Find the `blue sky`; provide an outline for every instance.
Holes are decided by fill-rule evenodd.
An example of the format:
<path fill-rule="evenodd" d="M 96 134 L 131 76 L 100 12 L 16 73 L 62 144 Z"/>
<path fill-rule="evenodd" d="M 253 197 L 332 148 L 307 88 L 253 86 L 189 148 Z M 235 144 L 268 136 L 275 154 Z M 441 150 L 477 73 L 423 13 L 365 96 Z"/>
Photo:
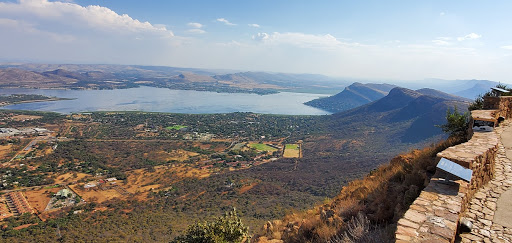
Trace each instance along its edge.
<path fill-rule="evenodd" d="M 0 1 L 0 49 L 2 61 L 23 61 L 65 63 L 95 63 L 134 64 L 302 73 L 318 73 L 331 76 L 372 79 L 416 79 L 433 78 L 456 79 L 489 79 L 505 82 L 512 82 L 512 30 L 512 1 L 373 1 L 200 1 L 196 0 L 178 1 L 131 1 L 123 0 L 95 1 L 83 0 L 67 1 L 21 0 L 17 1 Z"/>

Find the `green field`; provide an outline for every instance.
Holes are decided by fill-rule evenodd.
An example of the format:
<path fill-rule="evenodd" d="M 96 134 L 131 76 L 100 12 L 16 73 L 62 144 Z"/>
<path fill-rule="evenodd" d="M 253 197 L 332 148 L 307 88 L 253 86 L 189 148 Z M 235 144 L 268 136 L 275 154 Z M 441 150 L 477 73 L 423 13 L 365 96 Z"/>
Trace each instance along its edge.
<path fill-rule="evenodd" d="M 176 125 L 172 126 L 166 127 L 166 129 L 173 130 L 179 130 L 183 128 L 185 128 L 188 126 L 180 125 Z"/>
<path fill-rule="evenodd" d="M 269 151 L 271 152 L 276 151 L 278 150 L 265 144 L 257 143 L 252 143 L 248 145 L 251 146 L 249 147 L 256 149 L 256 150 L 265 151 Z"/>
<path fill-rule="evenodd" d="M 58 185 L 55 185 L 43 187 L 43 189 L 50 189 L 60 187 L 60 185 L 56 184 Z"/>
<path fill-rule="evenodd" d="M 292 149 L 297 150 L 299 149 L 298 144 L 286 144 L 285 147 L 287 149 Z"/>

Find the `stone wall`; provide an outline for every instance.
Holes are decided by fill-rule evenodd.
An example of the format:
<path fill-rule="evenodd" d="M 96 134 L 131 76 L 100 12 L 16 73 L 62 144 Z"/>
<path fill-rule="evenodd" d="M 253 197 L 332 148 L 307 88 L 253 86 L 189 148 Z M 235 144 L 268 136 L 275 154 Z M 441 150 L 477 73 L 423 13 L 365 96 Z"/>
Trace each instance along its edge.
<path fill-rule="evenodd" d="M 396 236 L 397 242 L 420 242 L 424 241 L 441 242 L 453 242 L 456 236 L 457 228 L 460 216 L 477 190 L 492 178 L 494 171 L 494 163 L 499 141 L 499 138 L 495 132 L 475 132 L 473 136 L 468 142 L 448 148 L 438 154 L 438 158 L 445 158 L 465 167 L 470 168 L 473 172 L 470 183 L 454 178 L 450 178 L 450 175 L 445 172 L 438 170 L 431 180 L 428 186 L 424 189 L 405 214 L 403 218 L 398 221 Z"/>
<path fill-rule="evenodd" d="M 445 158 L 473 171 L 471 180 L 467 182 L 450 177 L 448 173 L 438 170 L 433 177 L 428 185 L 420 194 L 397 224 L 396 238 L 397 242 L 454 242 L 457 232 L 460 217 L 477 191 L 494 177 L 495 164 L 498 147 L 500 140 L 497 131 L 491 132 L 474 132 L 471 138 L 468 142 L 451 147 L 437 154 L 438 159 Z M 493 116 L 502 116 L 506 118 L 512 118 L 512 97 L 486 97 L 484 104 L 486 109 L 493 109 Z M 483 112 L 473 112 L 472 116 L 482 115 L 489 111 Z"/>
<path fill-rule="evenodd" d="M 507 96 L 503 97 L 485 97 L 484 102 L 484 109 L 494 109 L 499 110 L 499 116 L 505 117 L 506 119 L 511 118 L 512 118 L 512 96 Z"/>
<path fill-rule="evenodd" d="M 486 183 L 492 179 L 494 172 L 495 160 L 499 142 L 499 137 L 496 132 L 475 132 L 472 137 L 468 142 L 451 147 L 437 154 L 438 158 L 445 158 L 472 170 L 473 174 L 470 182 L 468 186 L 466 194 L 463 199 L 461 209 L 464 210 L 476 191 Z"/>

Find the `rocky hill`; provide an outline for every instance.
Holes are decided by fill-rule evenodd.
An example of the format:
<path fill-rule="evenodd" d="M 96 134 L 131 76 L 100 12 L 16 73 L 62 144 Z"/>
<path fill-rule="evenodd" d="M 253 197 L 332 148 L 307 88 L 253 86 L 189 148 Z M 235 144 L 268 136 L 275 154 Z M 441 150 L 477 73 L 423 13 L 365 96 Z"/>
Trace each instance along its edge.
<path fill-rule="evenodd" d="M 351 109 L 371 102 L 379 99 L 387 95 L 390 90 L 397 86 L 386 84 L 364 84 L 356 82 L 347 87 L 341 92 L 335 95 L 329 97 L 316 99 L 305 103 L 307 105 L 329 111 L 334 113 L 343 111 Z"/>
<path fill-rule="evenodd" d="M 142 85 L 177 89 L 224 92 L 238 92 L 267 94 L 281 91 L 332 94 L 334 90 L 339 90 L 348 85 L 346 81 L 321 75 L 256 72 L 236 72 L 228 70 L 214 70 L 157 66 L 117 65 L 67 64 L 0 64 L 0 72 L 6 72 L 6 70 L 16 70 L 17 74 L 11 74 L 0 76 L 0 87 L 52 88 L 76 88 L 99 89 L 128 88 Z M 39 85 L 35 80 L 45 83 L 51 82 L 51 85 Z M 75 82 L 75 85 L 69 84 Z"/>
<path fill-rule="evenodd" d="M 422 88 L 424 89 L 419 89 L 415 91 L 418 92 L 424 95 L 451 100 L 461 101 L 466 102 L 470 102 L 473 100 L 472 99 L 464 97 L 465 96 L 460 96 L 452 94 L 445 93 L 438 90 L 427 88 Z"/>
<path fill-rule="evenodd" d="M 472 86 L 471 88 L 459 91 L 453 94 L 464 97 L 471 99 L 474 99 L 480 95 L 488 91 L 489 91 L 490 88 L 496 86 L 496 83 L 494 82 L 481 82 L 483 83 L 478 83 Z"/>
<path fill-rule="evenodd" d="M 332 147 L 336 145 L 338 140 L 349 137 L 355 138 L 350 145 L 334 148 L 366 156 L 373 153 L 378 157 L 384 157 L 383 150 L 394 151 L 399 148 L 403 151 L 391 160 L 389 164 L 382 165 L 360 180 L 355 180 L 345 185 L 339 194 L 332 200 L 307 211 L 290 214 L 279 220 L 268 221 L 254 238 L 260 243 L 269 242 L 375 242 L 375 238 L 382 240 L 376 242 L 391 242 L 394 238 L 394 223 L 401 217 L 409 205 L 424 187 L 435 170 L 435 155 L 440 151 L 461 141 L 454 138 L 435 145 L 427 146 L 421 150 L 414 150 L 404 154 L 406 144 L 415 144 L 415 148 L 423 141 L 438 141 L 443 136 L 440 129 L 433 125 L 445 124 L 446 110 L 456 106 L 462 111 L 466 110 L 468 103 L 463 99 L 433 90 L 413 90 L 402 88 L 393 88 L 386 97 L 351 110 L 334 114 L 329 117 L 325 125 L 333 131 L 329 143 Z M 350 161 L 338 162 L 337 166 L 342 166 Z M 310 143 L 306 143 L 314 149 L 319 149 Z M 355 144 L 361 146 L 359 152 Z"/>
<path fill-rule="evenodd" d="M 68 87 L 78 81 L 76 78 L 68 76 L 62 76 L 53 72 L 40 73 L 36 72 L 13 68 L 8 68 L 6 69 L 0 69 L 0 87 L 11 87 L 34 88 L 49 88 Z"/>
<path fill-rule="evenodd" d="M 442 134 L 442 130 L 435 125 L 444 124 L 446 111 L 455 107 L 461 110 L 467 110 L 469 103 L 463 99 L 456 97 L 452 99 L 446 99 L 453 96 L 439 91 L 428 93 L 435 93 L 437 97 L 425 94 L 409 89 L 397 87 L 391 90 L 388 95 L 376 101 L 345 112 L 334 114 L 330 126 L 335 129 L 345 130 L 356 129 L 361 129 L 362 123 L 366 127 L 374 127 L 374 129 L 384 129 L 387 135 L 388 142 L 396 140 L 402 143 L 411 143 L 418 142 L 431 137 Z M 439 96 L 446 97 L 441 99 Z"/>

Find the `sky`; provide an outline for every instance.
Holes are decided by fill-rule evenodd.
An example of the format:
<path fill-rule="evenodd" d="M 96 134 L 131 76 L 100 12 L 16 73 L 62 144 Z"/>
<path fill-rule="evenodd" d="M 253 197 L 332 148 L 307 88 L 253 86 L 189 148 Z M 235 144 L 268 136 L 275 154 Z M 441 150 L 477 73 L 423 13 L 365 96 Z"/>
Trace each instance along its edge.
<path fill-rule="evenodd" d="M 452 79 L 484 79 L 512 83 L 512 1 L 451 0 L 411 1 L 373 0 L 348 1 L 338 0 L 327 1 L 283 0 L 215 0 L 154 0 L 150 1 L 130 0 L 63 0 L 59 1 L 37 0 L 0 1 L 0 61 L 54 63 L 119 64 L 154 65 L 197 68 L 298 73 L 313 73 L 336 77 L 384 80 L 415 80 L 431 78 Z"/>

